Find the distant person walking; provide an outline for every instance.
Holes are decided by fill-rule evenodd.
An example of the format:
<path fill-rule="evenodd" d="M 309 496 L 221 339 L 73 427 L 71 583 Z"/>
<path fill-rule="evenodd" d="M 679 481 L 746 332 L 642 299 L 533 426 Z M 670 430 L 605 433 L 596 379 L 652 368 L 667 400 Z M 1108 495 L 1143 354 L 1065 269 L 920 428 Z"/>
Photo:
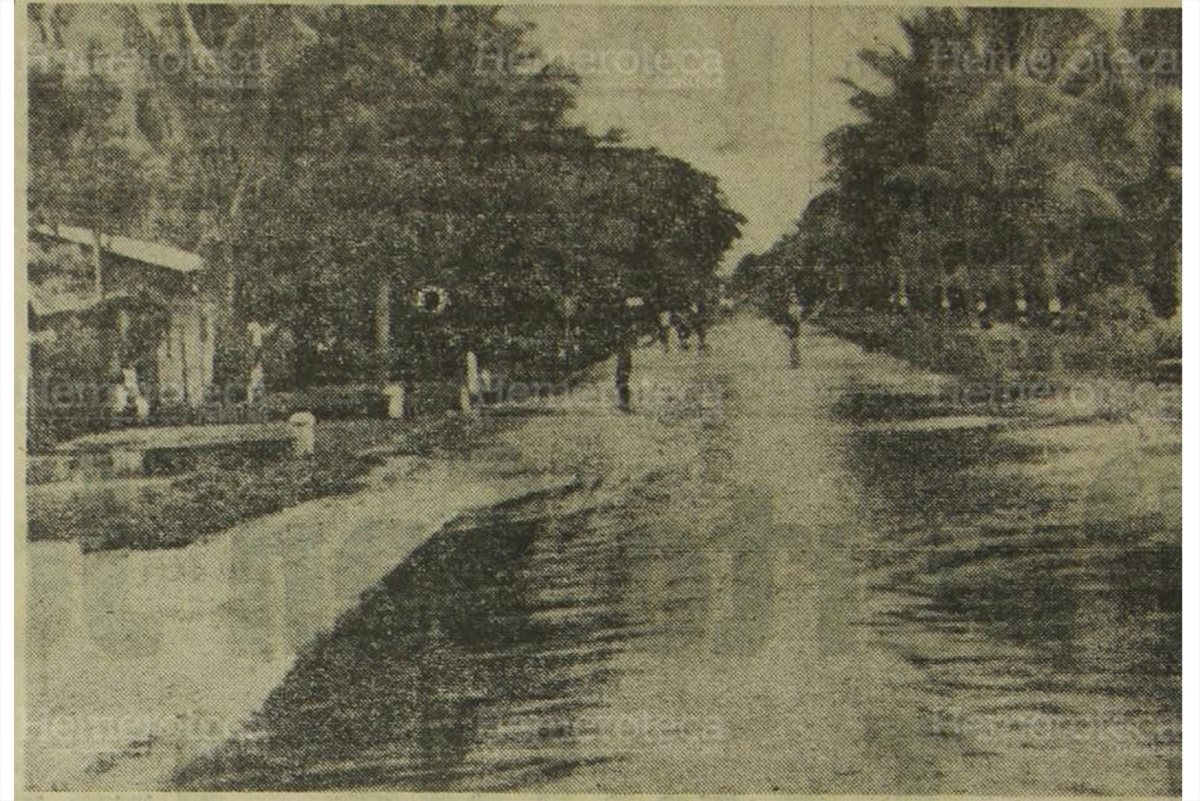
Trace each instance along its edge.
<path fill-rule="evenodd" d="M 789 341 L 789 367 L 794 368 L 799 367 L 799 349 L 798 340 L 801 323 L 804 317 L 805 309 L 798 297 L 793 296 L 784 316 L 783 329 Z"/>
<path fill-rule="evenodd" d="M 672 312 L 663 310 L 658 314 L 657 337 L 663 352 L 666 353 L 670 351 L 670 335 L 672 324 Z"/>
<path fill-rule="evenodd" d="M 692 333 L 691 325 L 685 313 L 674 313 L 672 316 L 672 325 L 677 335 L 679 350 L 684 351 L 690 350 L 691 346 L 690 338 Z"/>
<path fill-rule="evenodd" d="M 696 334 L 697 346 L 697 352 L 701 355 L 706 354 L 708 349 L 706 340 L 708 324 L 707 313 L 707 306 L 703 301 L 699 301 L 692 305 L 693 317 L 693 328 Z"/>

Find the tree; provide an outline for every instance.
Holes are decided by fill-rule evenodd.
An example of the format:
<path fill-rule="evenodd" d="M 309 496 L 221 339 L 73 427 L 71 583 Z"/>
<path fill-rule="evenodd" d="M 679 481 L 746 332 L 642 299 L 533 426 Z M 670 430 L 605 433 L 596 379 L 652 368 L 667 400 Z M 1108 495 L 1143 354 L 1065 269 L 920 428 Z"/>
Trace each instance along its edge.
<path fill-rule="evenodd" d="M 955 296 L 954 306 L 980 301 L 1013 315 L 1028 296 L 1042 313 L 1078 303 L 1097 286 L 1130 285 L 1149 296 L 1159 314 L 1171 314 L 1177 305 L 1179 237 L 1178 11 L 1130 12 L 1117 21 L 1077 9 L 930 9 L 901 20 L 906 49 L 865 50 L 860 57 L 884 82 L 880 91 L 851 84 L 851 104 L 862 118 L 833 131 L 825 140 L 831 189 L 810 204 L 798 227 L 765 254 L 766 261 L 794 274 L 812 269 L 815 251 L 843 252 L 837 280 L 844 302 L 874 308 L 910 299 L 913 309 L 934 310 Z"/>
<path fill-rule="evenodd" d="M 126 143 L 153 167 L 149 210 L 125 226 L 203 252 L 215 270 L 229 272 L 230 304 L 242 318 L 283 324 L 296 339 L 296 382 L 449 374 L 464 348 L 510 363 L 560 369 L 566 348 L 576 366 L 608 355 L 647 314 L 622 322 L 625 297 L 637 293 L 655 308 L 687 308 L 713 293 L 715 265 L 741 225 L 711 177 L 653 151 L 619 147 L 619 132 L 594 135 L 567 120 L 577 78 L 524 43 L 526 27 L 506 21 L 499 9 L 480 7 L 234 7 L 174 4 L 102 10 L 103 29 L 135 48 L 148 68 L 121 79 L 115 97 Z M 452 301 L 440 316 L 419 313 L 410 301 L 426 284 L 447 288 Z M 69 16 L 37 12 L 40 34 L 50 40 L 77 35 Z M 241 58 L 252 51 L 268 63 L 265 71 Z M 188 68 L 170 69 L 181 58 Z"/>
<path fill-rule="evenodd" d="M 32 73 L 30 83 L 30 181 L 29 209 L 34 223 L 80 225 L 94 232 L 94 291 L 102 292 L 101 237 L 120 231 L 141 214 L 149 194 L 149 182 L 137 154 L 128 145 L 114 119 L 120 91 L 101 73 L 91 73 L 70 82 L 61 68 Z"/>

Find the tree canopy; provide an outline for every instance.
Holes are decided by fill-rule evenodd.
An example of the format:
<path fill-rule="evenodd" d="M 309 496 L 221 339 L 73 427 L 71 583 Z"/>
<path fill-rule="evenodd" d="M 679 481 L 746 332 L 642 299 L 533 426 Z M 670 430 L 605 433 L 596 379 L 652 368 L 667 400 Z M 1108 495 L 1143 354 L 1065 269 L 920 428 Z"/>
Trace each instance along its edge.
<path fill-rule="evenodd" d="M 1053 310 L 1074 308 L 1105 287 L 1122 286 L 1145 296 L 1162 317 L 1178 309 L 1181 220 L 1180 12 L 1166 9 L 1131 10 L 1114 19 L 1081 9 L 925 9 L 901 20 L 906 47 L 864 50 L 859 57 L 878 77 L 878 90 L 846 82 L 860 119 L 836 129 L 825 138 L 829 188 L 810 203 L 793 230 L 762 255 L 743 265 L 739 282 L 777 313 L 792 294 L 811 302 L 821 298 L 866 308 L 961 309 L 983 304 L 1006 315 L 1025 305 L 1035 320 Z"/>
<path fill-rule="evenodd" d="M 729 209 L 715 179 L 658 152 L 622 146 L 616 133 L 595 134 L 570 121 L 577 77 L 526 43 L 528 29 L 494 7 L 363 7 L 215 6 L 181 5 L 58 10 L 31 7 L 31 28 L 47 56 L 31 66 L 31 158 L 47 167 L 33 177 L 32 211 L 48 218 L 78 220 L 83 212 L 101 214 L 123 232 L 156 237 L 199 251 L 231 274 L 238 314 L 290 328 L 307 369 L 301 380 L 362 378 L 381 357 L 398 369 L 440 369 L 436 353 L 470 347 L 501 359 L 556 360 L 568 339 L 586 360 L 605 355 L 657 310 L 685 308 L 716 290 L 715 270 L 721 254 L 737 236 L 742 218 Z M 138 53 L 137 68 L 113 77 L 103 69 L 65 70 L 53 55 L 74 47 L 111 48 L 119 41 Z M 138 157 L 129 163 L 96 155 L 103 168 L 145 186 L 138 193 L 92 181 L 99 173 L 78 159 L 69 166 L 57 155 L 111 140 Z M 442 315 L 421 314 L 410 301 L 425 286 L 445 287 L 452 301 Z M 633 294 L 646 299 L 645 319 L 630 319 L 623 300 Z M 387 315 L 390 354 L 381 354 L 379 314 Z M 111 105 L 92 103 L 100 81 L 105 81 Z M 111 138 L 92 133 L 86 124 L 113 126 Z M 90 184 L 120 209 L 80 191 Z"/>

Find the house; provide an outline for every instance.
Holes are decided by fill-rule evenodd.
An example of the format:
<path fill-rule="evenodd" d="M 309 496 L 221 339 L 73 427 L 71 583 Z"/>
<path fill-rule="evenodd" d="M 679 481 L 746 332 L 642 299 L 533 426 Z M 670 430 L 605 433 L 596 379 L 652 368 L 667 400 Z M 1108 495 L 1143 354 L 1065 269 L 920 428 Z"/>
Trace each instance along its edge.
<path fill-rule="evenodd" d="M 31 342 L 50 342 L 67 327 L 77 331 L 79 325 L 111 336 L 113 380 L 124 368 L 135 367 L 138 381 L 154 405 L 200 405 L 213 381 L 218 290 L 202 256 L 165 245 L 116 235 L 100 235 L 99 243 L 91 230 L 67 225 L 39 225 L 30 230 L 31 242 L 42 252 L 57 251 L 59 259 L 31 260 L 29 296 Z M 86 276 L 77 268 L 86 263 Z M 73 270 L 61 265 L 70 260 Z"/>

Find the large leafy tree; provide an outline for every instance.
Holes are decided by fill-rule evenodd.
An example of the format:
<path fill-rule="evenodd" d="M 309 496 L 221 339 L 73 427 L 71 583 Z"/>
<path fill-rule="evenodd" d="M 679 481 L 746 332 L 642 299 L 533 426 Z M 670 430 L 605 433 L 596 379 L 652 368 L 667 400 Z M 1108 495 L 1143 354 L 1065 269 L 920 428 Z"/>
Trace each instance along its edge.
<path fill-rule="evenodd" d="M 661 154 L 616 146 L 612 136 L 594 136 L 567 121 L 575 78 L 522 45 L 524 29 L 504 20 L 495 9 L 402 8 L 346 9 L 317 28 L 318 39 L 282 78 L 272 124 L 280 146 L 272 178 L 258 187 L 237 242 L 256 272 L 248 277 L 247 304 L 256 316 L 282 319 L 300 338 L 298 365 L 319 368 L 316 375 L 348 375 L 412 373 L 453 369 L 451 355 L 470 349 L 500 361 L 561 359 L 564 348 L 582 350 L 573 361 L 603 356 L 648 315 L 626 320 L 624 299 L 632 294 L 646 298 L 648 310 L 677 308 L 711 292 L 718 257 L 734 238 L 741 218 L 728 209 L 713 179 Z M 436 318 L 412 309 L 413 294 L 426 285 L 449 289 L 453 302 Z"/>
<path fill-rule="evenodd" d="M 845 254 L 838 268 L 843 301 L 869 306 L 906 299 L 917 309 L 937 309 L 953 298 L 956 306 L 971 307 L 979 300 L 1008 313 L 1023 299 L 1039 312 L 1078 304 L 1104 286 L 1122 285 L 1147 295 L 1160 315 L 1172 314 L 1178 303 L 1179 231 L 1179 13 L 1171 10 L 1132 11 L 1117 19 L 1077 9 L 932 9 L 901 20 L 907 47 L 864 51 L 860 57 L 879 77 L 880 90 L 849 84 L 860 119 L 834 131 L 825 139 L 833 200 L 813 201 L 812 209 L 833 205 L 852 235 L 828 226 L 829 215 L 809 214 L 766 258 L 793 271 L 815 269 L 814 241 Z"/>
<path fill-rule="evenodd" d="M 34 69 L 34 123 L 40 164 L 53 165 L 82 137 L 49 135 L 83 128 L 93 118 L 116 121 L 112 139 L 139 159 L 140 171 L 104 154 L 96 161 L 116 178 L 146 176 L 146 193 L 110 192 L 128 208 L 105 210 L 120 229 L 200 250 L 227 279 L 229 307 L 245 318 L 283 324 L 297 339 L 297 378 L 356 377 L 434 369 L 446 361 L 438 353 L 470 348 L 513 358 L 556 358 L 566 339 L 592 359 L 612 350 L 638 320 L 615 321 L 627 295 L 640 294 L 655 308 L 680 307 L 715 289 L 713 274 L 720 253 L 736 235 L 740 218 L 728 209 L 713 179 L 658 153 L 618 147 L 616 134 L 594 135 L 567 120 L 577 78 L 525 44 L 526 27 L 487 7 L 388 7 L 216 6 L 177 3 L 81 9 L 31 8 L 31 27 L 48 48 L 76 48 L 94 30 L 107 34 L 103 47 L 135 49 L 140 66 L 117 75 L 107 104 L 74 105 L 60 74 Z M 454 300 L 441 316 L 419 315 L 409 301 L 426 284 L 449 288 Z M 38 182 L 38 208 L 63 208 L 50 175 Z M 85 203 L 63 210 L 64 219 L 105 207 L 80 195 Z M 95 169 L 77 169 L 82 185 L 97 186 Z"/>

